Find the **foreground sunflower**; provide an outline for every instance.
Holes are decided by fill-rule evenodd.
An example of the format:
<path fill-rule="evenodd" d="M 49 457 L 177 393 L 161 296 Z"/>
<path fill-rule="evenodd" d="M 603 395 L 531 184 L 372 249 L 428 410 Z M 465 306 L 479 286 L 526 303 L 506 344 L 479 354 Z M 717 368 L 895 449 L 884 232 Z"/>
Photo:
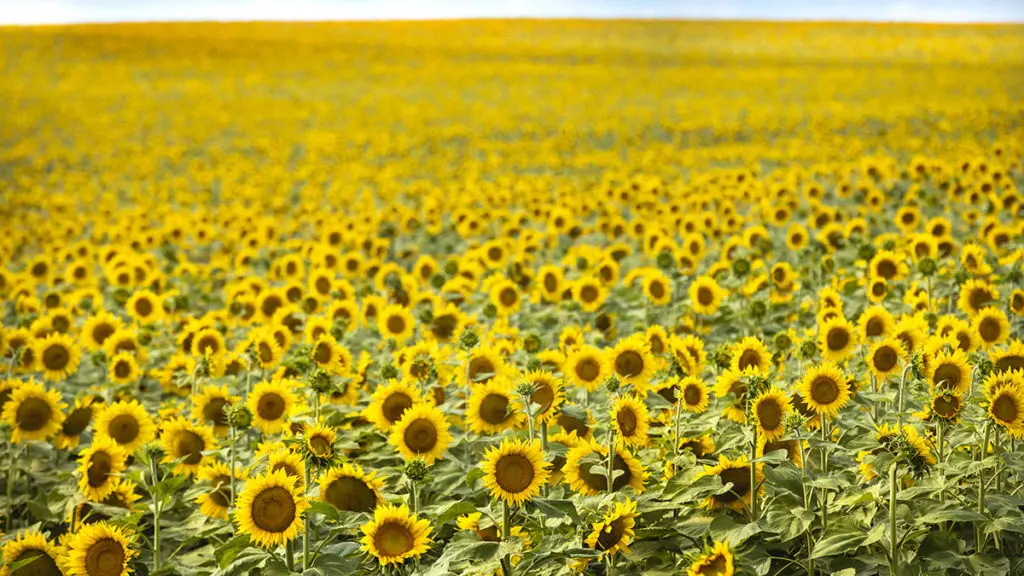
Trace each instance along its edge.
<path fill-rule="evenodd" d="M 838 412 L 851 399 L 849 381 L 845 374 L 834 364 L 826 362 L 807 370 L 797 387 L 797 392 L 811 411 L 820 416 L 834 418 Z"/>
<path fill-rule="evenodd" d="M 327 473 L 322 476 L 319 483 L 320 491 L 320 500 L 329 503 L 339 510 L 343 511 L 371 513 L 380 505 L 384 503 L 381 491 L 384 487 L 384 480 L 377 477 L 374 471 L 367 473 L 357 464 L 346 463 L 342 466 L 330 469 Z"/>
<path fill-rule="evenodd" d="M 36 530 L 19 533 L 16 538 L 7 541 L 2 548 L 2 556 L 5 564 L 0 570 L 0 576 L 60 576 L 62 573 L 58 566 L 61 552 L 59 547 L 55 545 L 42 534 Z M 9 565 L 23 563 L 20 567 L 12 571 Z"/>
<path fill-rule="evenodd" d="M 296 487 L 296 479 L 287 474 L 282 470 L 276 470 L 248 480 L 238 497 L 235 513 L 235 522 L 240 532 L 248 535 L 253 543 L 264 548 L 273 548 L 287 543 L 296 537 L 302 526 L 301 514 L 310 506 L 305 497 Z"/>
<path fill-rule="evenodd" d="M 1002 426 L 1012 435 L 1016 437 L 1024 436 L 1024 390 L 1018 386 L 1005 386 L 995 390 L 988 404 L 988 416 L 996 423 Z"/>
<path fill-rule="evenodd" d="M 935 358 L 928 362 L 928 369 L 927 380 L 931 389 L 945 390 L 960 395 L 964 394 L 971 388 L 971 381 L 970 368 L 968 367 L 966 354 L 958 349 L 951 352 L 941 352 Z"/>
<path fill-rule="evenodd" d="M 751 411 L 757 425 L 759 435 L 770 441 L 780 439 L 785 432 L 785 420 L 791 408 L 790 398 L 778 387 L 772 386 L 753 400 Z"/>
<path fill-rule="evenodd" d="M 15 443 L 36 440 L 45 440 L 58 432 L 65 417 L 61 410 L 60 393 L 55 390 L 46 390 L 42 383 L 29 380 L 18 385 L 10 395 L 9 399 L 3 408 L 3 422 L 12 427 L 10 439 Z"/>
<path fill-rule="evenodd" d="M 75 576 L 126 576 L 131 573 L 130 562 L 137 552 L 131 548 L 130 535 L 120 527 L 108 525 L 105 521 L 84 526 L 72 536 L 67 544 L 65 565 Z"/>
<path fill-rule="evenodd" d="M 498 447 L 492 446 L 485 452 L 481 466 L 484 473 L 483 482 L 494 498 L 500 499 L 507 504 L 520 504 L 538 495 L 541 487 L 547 482 L 550 464 L 544 461 L 544 456 L 539 443 L 505 438 Z"/>
<path fill-rule="evenodd" d="M 522 405 L 512 390 L 511 383 L 502 377 L 473 387 L 466 408 L 466 419 L 472 432 L 479 434 L 495 434 L 511 428 L 517 428 L 524 424 L 526 419 L 525 415 L 522 411 Z"/>
<path fill-rule="evenodd" d="M 626 554 L 630 553 L 628 546 L 635 535 L 634 529 L 637 516 L 637 502 L 628 499 L 625 503 L 616 503 L 613 509 L 606 513 L 601 521 L 593 524 L 591 532 L 584 542 L 591 548 L 601 551 L 601 558 L 611 556 L 620 551 Z"/>
<path fill-rule="evenodd" d="M 407 559 L 419 557 L 429 549 L 431 542 L 430 534 L 431 528 L 428 520 L 416 518 L 405 505 L 397 506 L 386 504 L 375 507 L 373 519 L 359 527 L 364 535 L 360 541 L 364 551 L 378 559 L 379 563 L 383 566 L 403 564 Z"/>
<path fill-rule="evenodd" d="M 401 418 L 394 426 L 389 436 L 389 441 L 406 460 L 424 459 L 428 464 L 434 463 L 443 453 L 453 439 L 449 431 L 449 424 L 444 414 L 439 407 L 422 403 L 404 412 Z"/>
<path fill-rule="evenodd" d="M 143 445 L 152 441 L 156 435 L 156 424 L 143 406 L 136 400 L 116 402 L 102 409 L 97 416 L 94 427 L 96 431 L 96 437 L 110 439 L 115 442 L 129 454 L 134 452 Z"/>
<path fill-rule="evenodd" d="M 691 564 L 687 570 L 686 576 L 733 576 L 735 572 L 734 562 L 734 558 L 728 546 L 728 541 L 722 541 L 720 542 L 715 542 L 712 548 L 700 556 Z"/>

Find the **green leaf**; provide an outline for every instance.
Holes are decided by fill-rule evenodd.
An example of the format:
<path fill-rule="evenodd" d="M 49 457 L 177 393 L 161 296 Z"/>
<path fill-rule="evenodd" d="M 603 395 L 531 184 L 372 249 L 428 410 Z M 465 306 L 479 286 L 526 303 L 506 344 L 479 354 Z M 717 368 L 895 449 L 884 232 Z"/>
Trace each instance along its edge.
<path fill-rule="evenodd" d="M 440 526 L 446 524 L 461 515 L 471 513 L 477 511 L 477 507 L 468 501 L 456 501 L 446 505 L 437 518 L 435 525 Z"/>
<path fill-rule="evenodd" d="M 337 522 L 340 518 L 340 512 L 331 503 L 315 500 L 310 502 L 310 507 L 306 513 L 309 514 L 313 513 L 322 515 L 332 521 Z"/>
<path fill-rule="evenodd" d="M 466 484 L 468 488 L 473 488 L 475 482 L 481 478 L 485 475 L 484 471 L 478 467 L 474 467 L 467 472 L 466 477 Z"/>
<path fill-rule="evenodd" d="M 986 518 L 974 510 L 964 509 L 949 509 L 931 512 L 918 517 L 915 522 L 916 525 L 923 525 L 938 524 L 944 522 L 970 522 L 981 521 Z"/>
<path fill-rule="evenodd" d="M 574 523 L 578 524 L 580 521 L 577 509 L 572 501 L 568 500 L 540 499 L 535 499 L 527 503 L 529 507 L 534 507 L 546 515 L 557 517 L 566 517 L 571 518 Z"/>
<path fill-rule="evenodd" d="M 851 532 L 853 531 L 831 535 L 820 540 L 815 544 L 813 553 L 811 557 L 813 559 L 829 556 L 837 556 L 852 552 L 858 548 L 865 539 L 866 535 L 862 532 Z"/>
<path fill-rule="evenodd" d="M 250 546 L 250 539 L 248 535 L 238 535 L 214 551 L 214 554 L 219 566 L 223 569 L 233 562 L 240 552 Z"/>

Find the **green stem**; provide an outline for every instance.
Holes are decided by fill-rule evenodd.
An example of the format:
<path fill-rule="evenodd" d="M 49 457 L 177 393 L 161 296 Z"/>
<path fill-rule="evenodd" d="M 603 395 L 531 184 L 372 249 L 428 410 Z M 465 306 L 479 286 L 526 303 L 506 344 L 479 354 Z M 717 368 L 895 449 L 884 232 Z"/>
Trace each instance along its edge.
<path fill-rule="evenodd" d="M 7 477 L 5 507 L 5 531 L 9 533 L 12 532 L 13 524 L 12 512 L 13 496 L 13 487 L 16 481 L 17 473 L 17 458 L 13 443 L 8 439 L 7 449 L 9 457 L 9 462 L 7 470 Z"/>
<path fill-rule="evenodd" d="M 151 490 L 153 502 L 153 512 L 154 516 L 153 523 L 153 552 L 154 572 L 160 570 L 161 566 L 161 547 L 160 518 L 162 510 L 162 501 L 157 496 L 153 487 L 160 483 L 159 467 L 155 456 L 150 456 L 150 469 L 152 480 Z"/>
<path fill-rule="evenodd" d="M 995 476 L 995 489 L 997 493 L 1002 491 L 1001 485 L 1002 469 L 1002 453 L 1000 447 L 1001 440 L 1000 427 L 996 427 L 993 442 L 993 452 L 996 457 Z"/>
<path fill-rule="evenodd" d="M 940 503 L 944 501 L 944 473 L 943 464 L 944 442 L 944 430 L 945 428 L 943 420 L 939 419 L 936 424 L 936 453 L 937 451 L 936 458 L 938 466 L 938 472 L 940 480 L 940 486 L 938 495 Z"/>
<path fill-rule="evenodd" d="M 757 424 L 754 418 L 750 417 L 752 437 L 750 448 L 750 460 L 749 464 L 750 468 L 751 504 L 750 508 L 751 522 L 756 522 L 759 518 L 759 508 L 757 484 L 757 469 L 756 465 L 757 453 Z"/>
<path fill-rule="evenodd" d="M 897 534 L 897 478 L 898 464 L 894 463 L 890 468 L 889 475 L 890 500 L 889 505 L 890 550 L 890 570 L 891 576 L 899 576 L 899 542 Z"/>
<path fill-rule="evenodd" d="M 902 372 L 898 393 L 898 411 L 897 415 L 898 421 L 898 426 L 899 430 L 902 430 L 904 419 L 904 401 L 906 382 L 908 374 L 912 367 L 913 364 L 911 360 L 906 366 Z"/>
<path fill-rule="evenodd" d="M 547 454 L 549 448 L 548 429 L 547 421 L 543 421 L 540 426 L 541 432 L 541 443 L 544 454 Z M 550 488 L 549 485 L 546 481 L 542 489 L 543 495 L 546 499 L 549 495 Z"/>
<path fill-rule="evenodd" d="M 609 493 L 613 491 L 613 483 L 614 477 L 613 473 L 614 469 L 614 464 L 616 452 L 615 453 L 614 441 L 615 435 L 614 428 L 609 429 L 607 445 L 608 451 L 608 461 L 606 475 L 607 489 Z"/>
<path fill-rule="evenodd" d="M 822 477 L 827 475 L 828 467 L 828 454 L 825 444 L 828 440 L 828 433 L 829 423 L 826 417 L 822 414 L 820 422 L 821 437 L 822 445 L 820 449 L 820 465 Z M 822 521 L 822 533 L 826 531 L 828 526 L 827 491 L 823 486 L 820 493 L 820 502 Z"/>
<path fill-rule="evenodd" d="M 512 523 L 511 505 L 507 500 L 502 505 L 503 511 L 502 540 L 508 542 L 511 538 L 511 521 Z M 504 556 L 501 560 L 503 576 L 512 576 L 511 556 Z"/>
<path fill-rule="evenodd" d="M 984 516 L 985 510 L 985 479 L 984 466 L 980 466 L 979 472 L 977 513 Z M 991 420 L 987 420 L 985 425 L 980 457 L 982 462 L 986 458 L 989 443 L 991 428 Z M 985 541 L 982 531 L 982 525 L 980 520 L 975 525 L 976 547 L 975 553 L 980 553 L 984 551 Z"/>
<path fill-rule="evenodd" d="M 680 432 L 682 416 L 682 407 L 683 401 L 681 388 L 677 387 L 676 394 L 676 402 L 674 420 L 674 456 L 678 457 L 680 449 Z"/>
<path fill-rule="evenodd" d="M 294 551 L 293 542 L 288 540 L 285 544 L 286 552 L 286 565 L 290 573 L 295 571 Z"/>
<path fill-rule="evenodd" d="M 229 454 L 230 462 L 230 477 L 229 481 L 230 489 L 230 493 L 229 508 L 233 508 L 235 502 L 236 488 L 235 472 L 236 468 L 236 430 L 234 426 L 230 426 Z"/>
<path fill-rule="evenodd" d="M 310 554 L 311 522 L 311 515 L 307 512 L 304 518 L 303 545 L 303 569 L 309 569 L 311 560 Z M 311 466 L 308 462 L 304 471 L 304 489 L 308 492 L 311 484 L 310 471 Z"/>
<path fill-rule="evenodd" d="M 800 428 L 797 428 L 797 439 L 801 457 L 801 470 L 804 504 L 805 511 L 810 509 L 812 493 L 806 487 L 809 481 L 807 471 L 807 455 L 804 449 L 804 445 Z M 813 552 L 813 538 L 810 530 L 805 531 L 805 538 L 807 550 L 807 567 L 808 576 L 814 576 L 814 565 L 812 556 Z"/>

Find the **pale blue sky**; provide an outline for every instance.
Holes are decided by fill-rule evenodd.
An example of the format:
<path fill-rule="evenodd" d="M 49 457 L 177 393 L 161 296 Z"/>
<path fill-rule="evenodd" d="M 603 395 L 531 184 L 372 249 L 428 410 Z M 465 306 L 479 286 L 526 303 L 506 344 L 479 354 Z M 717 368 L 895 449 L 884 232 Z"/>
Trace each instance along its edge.
<path fill-rule="evenodd" d="M 495 17 L 579 17 L 598 18 L 621 17 L 664 18 L 859 20 L 938 22 L 1024 22 L 1024 0 L 976 0 L 972 1 L 920 0 L 887 1 L 881 0 L 721 0 L 340 0 L 0 0 L 0 23 L 27 24 L 168 20 L 366 20 Z"/>

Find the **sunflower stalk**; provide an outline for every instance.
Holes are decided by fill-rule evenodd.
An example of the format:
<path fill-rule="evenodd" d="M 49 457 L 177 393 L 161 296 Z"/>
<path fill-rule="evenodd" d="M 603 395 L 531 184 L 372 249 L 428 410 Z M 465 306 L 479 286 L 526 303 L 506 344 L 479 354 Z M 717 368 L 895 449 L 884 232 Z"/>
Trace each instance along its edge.
<path fill-rule="evenodd" d="M 511 527 L 512 517 L 511 502 L 505 501 L 502 506 L 503 510 L 502 541 L 507 542 L 511 540 Z M 512 576 L 512 568 L 510 555 L 507 555 L 501 559 L 503 575 Z"/>
<path fill-rule="evenodd" d="M 904 403 L 905 391 L 908 374 L 913 369 L 913 361 L 907 363 L 902 373 L 898 390 L 897 418 L 898 422 L 898 428 L 902 430 L 904 419 Z"/>
<path fill-rule="evenodd" d="M 153 551 L 154 572 L 159 571 L 161 567 L 161 545 L 160 518 L 162 510 L 162 499 L 158 498 L 155 490 L 151 490 L 153 502 L 153 537 L 152 541 Z M 152 483 L 151 487 L 157 485 L 160 481 L 159 468 L 156 455 L 150 454 L 149 460 Z"/>
<path fill-rule="evenodd" d="M 544 454 L 547 454 L 549 448 L 548 431 L 548 426 L 547 421 L 542 421 L 540 425 L 541 433 L 541 443 Z M 549 495 L 550 489 L 548 483 L 545 483 L 542 489 L 543 495 L 546 499 Z"/>
<path fill-rule="evenodd" d="M 984 515 L 985 511 L 985 495 L 986 491 L 984 466 L 980 466 L 979 470 L 977 511 L 979 515 Z M 987 420 L 984 428 L 983 437 L 983 441 L 981 445 L 980 460 L 983 462 L 987 454 L 991 430 L 991 420 Z M 980 553 L 984 551 L 985 543 L 981 521 L 977 521 L 975 525 L 976 548 L 975 553 Z"/>
<path fill-rule="evenodd" d="M 608 460 L 606 474 L 606 486 L 609 493 L 613 491 L 615 451 L 614 445 L 615 435 L 614 427 L 609 429 L 607 445 L 608 451 Z"/>
<path fill-rule="evenodd" d="M 943 420 L 940 418 L 936 424 L 936 456 L 938 471 L 940 482 L 938 497 L 940 502 L 944 502 L 944 475 L 943 462 L 945 427 Z"/>
<path fill-rule="evenodd" d="M 828 453 L 825 445 L 829 438 L 828 433 L 829 423 L 827 418 L 823 415 L 821 418 L 821 422 L 820 426 L 821 434 L 820 461 L 821 475 L 824 476 L 828 474 Z M 828 510 L 827 505 L 828 493 L 826 488 L 822 487 L 820 494 L 820 502 L 823 534 L 827 530 L 828 524 Z"/>
<path fill-rule="evenodd" d="M 5 506 L 4 521 L 5 519 L 5 531 L 11 532 L 13 525 L 12 513 L 13 487 L 16 480 L 17 472 L 17 460 L 16 451 L 12 442 L 9 438 L 7 445 L 7 450 L 9 457 L 9 461 L 7 469 L 7 476 Z"/>
<path fill-rule="evenodd" d="M 811 505 L 812 492 L 806 489 L 808 483 L 807 464 L 807 456 L 804 445 L 800 426 L 796 430 L 798 446 L 801 457 L 801 484 L 803 488 L 804 506 L 805 510 L 809 510 Z M 805 531 L 805 538 L 807 550 L 807 564 L 806 568 L 809 576 L 814 576 L 813 549 L 813 538 L 810 530 Z"/>
<path fill-rule="evenodd" d="M 890 493 L 889 510 L 890 548 L 890 574 L 893 576 L 899 576 L 899 548 L 900 546 L 897 534 L 897 481 L 898 463 L 894 463 L 890 466 L 889 475 L 889 489 Z"/>
<path fill-rule="evenodd" d="M 751 518 L 751 522 L 756 522 L 759 518 L 759 508 L 757 482 L 757 469 L 756 465 L 757 453 L 757 423 L 753 415 L 750 419 L 752 436 L 750 448 L 750 461 L 749 465 L 750 469 L 751 503 L 750 510 Z"/>
<path fill-rule="evenodd" d="M 312 526 L 311 518 L 311 514 L 307 513 L 304 516 L 304 521 L 303 540 L 302 544 L 303 548 L 303 556 L 302 563 L 303 569 L 307 570 L 311 568 L 310 542 Z M 308 492 L 311 484 L 310 463 L 304 466 L 304 489 Z"/>

